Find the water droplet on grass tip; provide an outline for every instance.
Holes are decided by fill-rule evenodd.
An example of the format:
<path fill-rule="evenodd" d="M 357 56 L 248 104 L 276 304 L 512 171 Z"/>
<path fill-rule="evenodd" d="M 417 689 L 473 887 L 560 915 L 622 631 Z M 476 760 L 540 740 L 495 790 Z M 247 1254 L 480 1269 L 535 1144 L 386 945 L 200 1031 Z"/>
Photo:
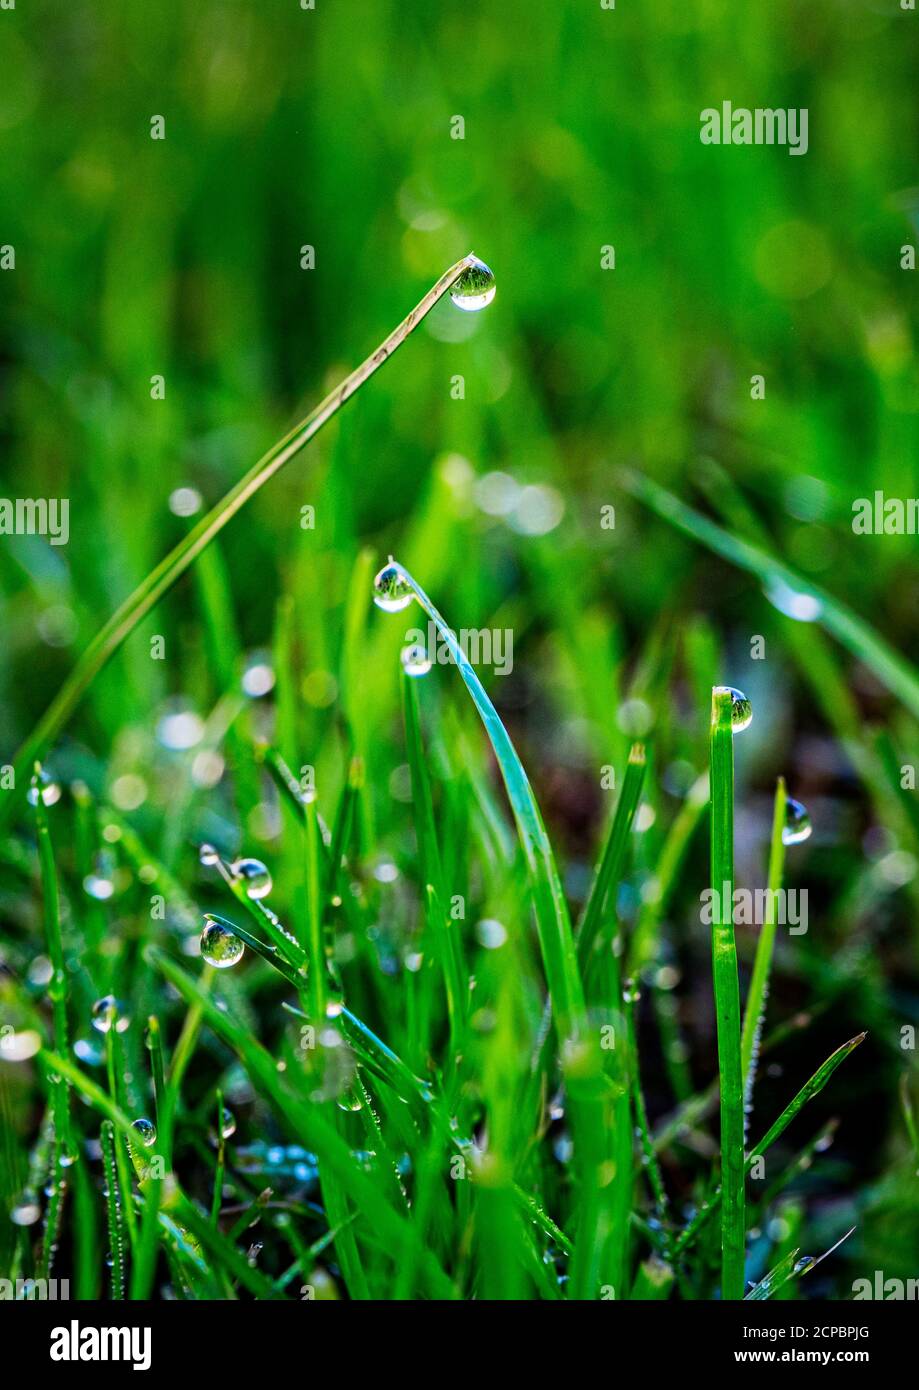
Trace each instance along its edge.
<path fill-rule="evenodd" d="M 100 999 L 93 1005 L 91 1013 L 93 1026 L 100 1032 L 105 1033 L 109 1032 L 112 1028 L 118 1033 L 123 1033 L 130 1025 L 131 1017 L 125 1004 L 112 995 L 107 995 Z"/>
<path fill-rule="evenodd" d="M 810 817 L 803 804 L 792 798 L 787 798 L 785 813 L 785 822 L 782 832 L 782 842 L 786 845 L 799 844 L 811 836 L 812 828 Z"/>
<path fill-rule="evenodd" d="M 230 867 L 232 873 L 243 881 L 247 896 L 251 899 L 260 899 L 265 897 L 271 892 L 273 884 L 270 872 L 262 861 L 252 858 L 240 858 L 232 863 Z"/>
<path fill-rule="evenodd" d="M 27 799 L 30 805 L 37 805 L 40 793 L 43 806 L 53 806 L 61 797 L 61 787 L 49 777 L 43 770 L 40 774 L 33 776 L 27 795 Z"/>
<path fill-rule="evenodd" d="M 432 667 L 432 661 L 424 646 L 419 643 L 404 647 L 401 653 L 401 662 L 404 670 L 408 676 L 419 677 L 428 673 Z"/>
<path fill-rule="evenodd" d="M 199 853 L 199 862 L 205 866 L 213 866 L 219 862 L 219 853 L 213 845 L 205 843 L 200 846 Z"/>
<path fill-rule="evenodd" d="M 207 963 L 219 969 L 231 968 L 243 957 L 245 947 L 242 941 L 220 922 L 207 918 L 200 940 L 201 955 Z"/>
<path fill-rule="evenodd" d="M 456 306 L 465 311 L 478 311 L 488 306 L 494 299 L 496 292 L 496 283 L 494 275 L 490 268 L 478 258 L 473 256 L 469 258 L 469 263 L 450 290 L 451 299 Z"/>
<path fill-rule="evenodd" d="M 719 686 L 714 688 L 717 694 L 729 694 L 731 698 L 731 705 L 732 727 L 735 734 L 744 730 L 750 725 L 753 716 L 751 703 L 745 695 L 738 689 L 726 686 Z"/>
<path fill-rule="evenodd" d="M 374 603 L 385 612 L 397 612 L 406 608 L 412 601 L 415 596 L 402 568 L 390 558 L 389 562 L 379 571 L 374 580 Z"/>
<path fill-rule="evenodd" d="M 145 1117 L 141 1117 L 132 1122 L 132 1129 L 137 1133 L 145 1147 L 150 1147 L 156 1142 L 157 1134 L 156 1128 L 152 1121 Z"/>
<path fill-rule="evenodd" d="M 233 1113 L 227 1107 L 223 1107 L 221 1112 L 220 1123 L 220 1131 L 222 1139 L 229 1139 L 236 1133 L 236 1119 Z"/>

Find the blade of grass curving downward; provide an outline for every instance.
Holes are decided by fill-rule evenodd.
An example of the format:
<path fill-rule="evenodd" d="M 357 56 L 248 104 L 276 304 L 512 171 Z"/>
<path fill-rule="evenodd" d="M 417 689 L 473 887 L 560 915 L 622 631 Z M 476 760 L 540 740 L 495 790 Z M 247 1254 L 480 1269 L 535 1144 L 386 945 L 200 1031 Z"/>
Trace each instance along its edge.
<path fill-rule="evenodd" d="M 714 687 L 712 698 L 711 750 L 711 877 L 714 899 L 712 910 L 712 955 L 720 1082 L 722 1201 L 722 1300 L 744 1298 L 745 1233 L 744 1200 L 744 1123 L 738 974 L 733 922 L 733 806 L 734 790 L 732 696 L 729 689 Z"/>
<path fill-rule="evenodd" d="M 579 1209 L 571 1280 L 572 1298 L 594 1298 L 605 1282 L 621 1295 L 625 1278 L 627 1223 L 624 1212 L 614 1204 L 630 1180 L 627 1165 L 609 1157 L 617 1144 L 629 1133 L 627 1119 L 628 1095 L 624 1080 L 616 1088 L 624 1102 L 616 1111 L 615 1098 L 603 1077 L 602 1060 L 597 1038 L 591 1039 L 587 1027 L 585 998 L 571 923 L 552 849 L 526 773 L 500 718 L 455 635 L 421 587 L 403 566 L 390 562 L 406 586 L 411 589 L 437 629 L 461 675 L 491 742 L 515 819 L 531 885 L 539 942 L 552 1008 L 552 1015 L 565 1074 L 579 1180 Z M 608 1162 L 613 1161 L 616 1179 L 610 1183 Z"/>
<path fill-rule="evenodd" d="M 628 491 L 652 508 L 659 516 L 734 565 L 753 575 L 766 586 L 782 586 L 796 594 L 812 598 L 815 603 L 815 621 L 836 638 L 857 658 L 870 668 L 878 678 L 915 716 L 919 718 L 919 676 L 916 669 L 887 644 L 868 623 L 831 595 L 797 573 L 765 550 L 725 530 L 646 477 L 627 469 L 621 476 Z"/>
<path fill-rule="evenodd" d="M 309 443 L 352 395 L 382 366 L 455 283 L 467 272 L 479 266 L 477 259 L 469 254 L 447 270 L 389 336 L 306 417 L 270 449 L 198 523 L 151 572 L 100 629 L 14 758 L 15 785 L 20 785 L 22 774 L 41 756 L 60 731 L 97 675 L 140 623 L 229 522 L 263 486 Z M 0 828 L 6 823 L 13 810 L 14 798 L 0 800 Z"/>
<path fill-rule="evenodd" d="M 753 971 L 745 1008 L 741 1044 L 741 1062 L 744 1086 L 745 1108 L 749 1108 L 755 1076 L 757 1052 L 763 1021 L 775 940 L 777 895 L 782 886 L 785 855 L 783 836 L 787 799 L 784 779 L 779 776 L 776 788 L 768 873 L 768 891 L 765 916 L 758 938 Z"/>
<path fill-rule="evenodd" d="M 397 568 L 439 631 L 476 707 L 494 751 L 518 829 L 531 880 L 539 939 L 560 1045 L 582 1032 L 585 1004 L 571 924 L 555 860 L 536 800 L 521 762 L 501 720 L 456 637 L 420 585 L 401 565 Z"/>

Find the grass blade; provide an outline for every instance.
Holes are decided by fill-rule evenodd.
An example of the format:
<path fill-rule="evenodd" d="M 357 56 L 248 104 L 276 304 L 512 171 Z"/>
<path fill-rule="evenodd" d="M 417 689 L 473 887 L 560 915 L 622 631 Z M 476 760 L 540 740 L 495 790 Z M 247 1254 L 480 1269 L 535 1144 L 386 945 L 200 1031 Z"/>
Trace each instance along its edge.
<path fill-rule="evenodd" d="M 58 735 L 93 680 L 145 617 L 248 501 L 298 453 L 398 348 L 451 287 L 476 261 L 467 255 L 447 270 L 389 336 L 301 422 L 275 444 L 160 562 L 98 632 L 15 757 L 14 764 L 15 783 Z M 4 824 L 13 799 L 5 798 L 0 805 L 0 825 Z"/>
<path fill-rule="evenodd" d="M 800 576 L 783 562 L 766 551 L 725 530 L 646 477 L 627 470 L 622 479 L 627 490 L 651 507 L 659 516 L 734 565 L 750 573 L 766 586 L 780 587 L 815 600 L 815 620 L 874 672 L 878 678 L 915 716 L 919 718 L 919 675 L 868 623 L 824 590 Z"/>
<path fill-rule="evenodd" d="M 111 1296 L 113 1300 L 123 1300 L 125 1296 L 125 1256 L 126 1236 L 123 1218 L 124 1202 L 130 1200 L 130 1194 L 122 1191 L 116 1156 L 115 1146 L 118 1141 L 112 1121 L 104 1120 L 101 1127 L 101 1143 L 105 1181 L 106 1205 L 111 1261 Z"/>
<path fill-rule="evenodd" d="M 515 819 L 531 879 L 541 952 L 561 1045 L 581 1032 L 583 1027 L 584 999 L 570 919 L 554 857 L 541 815 L 524 769 L 502 722 L 456 637 L 422 588 L 401 565 L 401 574 L 435 625 L 457 667 L 482 721 L 494 751 Z"/>
<path fill-rule="evenodd" d="M 782 887 L 785 853 L 783 834 L 787 799 L 784 779 L 779 777 L 776 788 L 768 873 L 768 893 L 765 916 L 757 943 L 753 972 L 745 1008 L 741 1046 L 741 1062 L 744 1086 L 745 1108 L 749 1108 L 756 1068 L 756 1056 L 763 1023 L 775 937 L 778 894 Z"/>
<path fill-rule="evenodd" d="M 738 973 L 732 913 L 734 869 L 733 858 L 733 697 L 726 687 L 714 687 L 712 698 L 711 754 L 711 877 L 714 899 L 712 914 L 712 954 L 720 1081 L 722 1204 L 722 1299 L 742 1299 L 744 1287 L 745 1237 L 744 1212 L 744 1122 Z"/>
<path fill-rule="evenodd" d="M 645 749 L 642 744 L 635 744 L 630 752 L 620 795 L 577 936 L 577 950 L 579 967 L 583 978 L 603 924 L 603 912 L 611 886 L 618 883 L 623 868 L 629 837 L 640 797 L 646 766 Z"/>
<path fill-rule="evenodd" d="M 787 1128 L 808 1101 L 821 1091 L 842 1061 L 863 1041 L 867 1034 L 862 1032 L 838 1048 L 824 1062 L 783 1110 L 761 1141 L 752 1149 L 744 1164 L 744 1172 L 749 1172 L 756 1160 L 765 1156 L 766 1152 Z M 713 1195 L 711 1201 L 700 1209 L 676 1242 L 672 1252 L 674 1256 L 684 1251 L 721 1204 L 722 1188 Z"/>

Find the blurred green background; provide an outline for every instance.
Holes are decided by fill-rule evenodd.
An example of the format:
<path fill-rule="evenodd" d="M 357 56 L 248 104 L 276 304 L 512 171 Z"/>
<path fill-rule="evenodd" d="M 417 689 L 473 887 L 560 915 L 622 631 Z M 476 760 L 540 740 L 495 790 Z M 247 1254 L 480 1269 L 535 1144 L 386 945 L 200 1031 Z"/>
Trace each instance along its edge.
<path fill-rule="evenodd" d="M 216 562 L 180 583 L 99 680 L 49 763 L 165 829 L 176 862 L 196 837 L 175 819 L 177 775 L 155 734 L 166 712 L 211 711 L 240 652 L 252 663 L 278 640 L 277 601 L 296 659 L 286 727 L 297 754 L 334 787 L 344 775 L 339 698 L 360 704 L 360 681 L 342 693 L 341 640 L 348 585 L 362 546 L 403 558 L 455 627 L 511 627 L 515 674 L 487 681 L 536 785 L 577 901 L 608 805 L 598 768 L 621 764 L 632 735 L 656 734 L 658 770 L 647 829 L 654 840 L 705 758 L 708 684 L 722 680 L 750 694 L 757 716 L 738 756 L 738 857 L 747 882 L 761 875 L 775 775 L 810 806 L 816 833 L 793 861 L 821 924 L 783 950 L 777 998 L 791 1012 L 810 987 L 834 1000 L 807 1051 L 810 1062 L 872 1020 L 881 1030 L 844 1078 L 850 1124 L 827 1210 L 858 1174 L 866 1210 L 852 1269 L 915 1276 L 916 1187 L 869 1186 L 906 1141 L 895 1090 L 904 1057 L 896 1029 L 917 1017 L 916 810 L 889 772 L 919 759 L 915 723 L 861 666 L 771 605 L 755 583 L 668 530 L 620 487 L 618 468 L 632 465 L 741 530 L 753 512 L 771 549 L 868 618 L 893 646 L 915 658 L 919 582 L 915 536 L 853 537 L 851 503 L 877 489 L 901 499 L 917 493 L 916 273 L 901 269 L 901 247 L 919 239 L 916 163 L 918 16 L 890 2 L 671 0 L 601 9 L 599 0 L 501 0 L 500 4 L 383 0 L 184 0 L 114 5 L 19 2 L 0 16 L 0 242 L 15 247 L 15 269 L 2 272 L 2 495 L 70 498 L 70 545 L 19 536 L 0 539 L 0 761 L 7 762 L 93 633 L 189 525 L 179 488 L 212 505 L 263 450 L 383 338 L 451 262 L 473 250 L 494 268 L 498 297 L 487 313 L 461 316 L 446 301 L 349 407 L 224 533 Z M 699 112 L 727 99 L 737 106 L 808 107 L 810 151 L 701 145 Z M 205 767 L 181 785 L 199 836 L 270 848 L 280 827 L 259 802 L 240 821 L 220 776 Z M 368 776 L 379 821 L 402 765 L 395 671 L 366 714 L 376 764 Z M 699 1027 L 698 1082 L 712 1073 L 705 941 L 683 944 L 687 1018 Z M 374 677 L 400 640 L 373 615 L 367 661 Z M 214 588 L 227 596 L 238 635 L 214 632 Z M 704 836 L 690 866 L 687 921 L 705 872 Z M 30 911 L 7 889 L 2 911 L 17 932 Z M 165 636 L 167 660 L 150 661 L 152 635 Z M 766 661 L 750 661 L 752 636 L 766 637 Z M 651 1074 L 652 1118 L 668 1107 Z M 317 508 L 314 531 L 299 525 L 305 504 Z M 765 399 L 751 400 L 752 375 L 765 377 Z M 152 117 L 165 118 L 165 139 L 150 139 Z M 615 529 L 601 527 L 601 507 L 615 507 Z"/>

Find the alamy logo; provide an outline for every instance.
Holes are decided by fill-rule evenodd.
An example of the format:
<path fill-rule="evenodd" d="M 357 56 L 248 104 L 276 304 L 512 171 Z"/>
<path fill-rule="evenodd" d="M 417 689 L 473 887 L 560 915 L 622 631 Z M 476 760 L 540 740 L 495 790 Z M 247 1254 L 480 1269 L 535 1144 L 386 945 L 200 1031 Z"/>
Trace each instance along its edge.
<path fill-rule="evenodd" d="M 31 1301 L 68 1300 L 70 1296 L 70 1279 L 18 1278 L 14 1281 L 7 1278 L 0 1278 L 0 1300 L 27 1300 Z M 6 1041 L 6 1037 L 0 1043 L 1 1047 Z"/>
<path fill-rule="evenodd" d="M 505 676 L 513 671 L 513 633 L 511 629 L 463 629 L 450 634 L 460 647 L 469 662 L 474 666 L 493 666 L 496 675 Z M 431 664 L 447 665 L 454 659 L 448 642 L 441 636 L 435 622 L 429 621 L 426 632 L 419 628 L 410 629 L 406 634 L 406 641 L 423 650 Z"/>
<path fill-rule="evenodd" d="M 790 936 L 807 933 L 807 890 L 763 889 L 756 890 L 736 889 L 732 892 L 730 882 L 724 882 L 721 889 L 707 888 L 701 894 L 701 922 L 710 926 L 716 918 L 721 923 L 731 922 L 735 925 L 762 925 L 768 919 L 777 925 L 788 926 Z"/>
<path fill-rule="evenodd" d="M 904 1281 L 898 1278 L 885 1278 L 882 1270 L 874 1270 L 873 1280 L 866 1277 L 856 1279 L 852 1286 L 854 1300 L 898 1301 L 905 1300 L 919 1300 L 919 1279 L 911 1278 Z"/>
<path fill-rule="evenodd" d="M 151 1329 L 132 1327 L 80 1327 L 78 1320 L 72 1319 L 68 1327 L 58 1326 L 51 1330 L 50 1358 L 56 1361 L 120 1361 L 131 1362 L 134 1370 L 148 1370 L 151 1364 Z"/>
<path fill-rule="evenodd" d="M 65 498 L 24 498 L 16 499 L 0 498 L 0 535 L 31 535 L 36 534 L 48 536 L 51 545 L 67 545 L 69 538 L 69 499 Z"/>
<path fill-rule="evenodd" d="M 700 139 L 703 144 L 746 145 L 786 145 L 790 155 L 804 155 L 808 148 L 808 108 L 775 109 L 767 108 L 733 108 L 731 101 L 723 101 L 721 108 L 707 108 L 700 113 L 701 128 Z"/>
<path fill-rule="evenodd" d="M 919 498 L 889 498 L 881 491 L 875 491 L 872 498 L 858 498 L 852 504 L 853 515 L 852 528 L 855 534 L 916 535 L 919 531 Z"/>

